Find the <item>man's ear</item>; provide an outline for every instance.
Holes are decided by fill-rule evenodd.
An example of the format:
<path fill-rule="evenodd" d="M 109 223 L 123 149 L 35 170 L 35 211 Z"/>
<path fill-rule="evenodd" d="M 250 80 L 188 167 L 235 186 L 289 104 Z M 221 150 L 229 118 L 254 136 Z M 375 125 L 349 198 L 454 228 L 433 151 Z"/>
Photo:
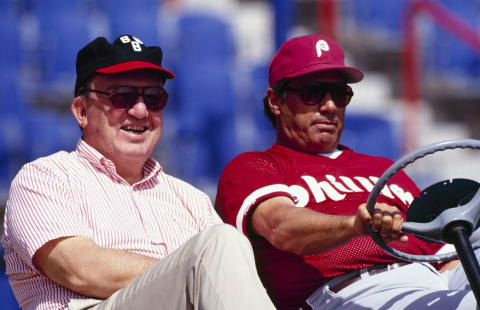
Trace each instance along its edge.
<path fill-rule="evenodd" d="M 86 104 L 86 100 L 85 96 L 81 95 L 74 98 L 71 105 L 71 111 L 80 127 L 83 129 L 87 126 L 88 120 L 87 122 Z"/>
<path fill-rule="evenodd" d="M 276 92 L 271 88 L 268 88 L 267 91 L 268 104 L 271 112 L 276 116 L 280 115 L 280 105 L 282 100 L 281 95 Z"/>

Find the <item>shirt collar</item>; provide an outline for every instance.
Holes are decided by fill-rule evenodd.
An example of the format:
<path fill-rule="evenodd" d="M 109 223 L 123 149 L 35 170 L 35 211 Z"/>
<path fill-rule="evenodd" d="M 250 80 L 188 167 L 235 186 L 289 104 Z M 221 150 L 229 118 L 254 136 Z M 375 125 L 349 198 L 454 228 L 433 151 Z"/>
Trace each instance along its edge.
<path fill-rule="evenodd" d="M 318 155 L 324 156 L 329 158 L 331 159 L 335 159 L 337 158 L 342 154 L 342 150 L 337 149 L 333 151 L 328 153 L 319 153 Z"/>
<path fill-rule="evenodd" d="M 79 157 L 84 159 L 88 161 L 91 165 L 103 173 L 108 174 L 111 178 L 124 180 L 121 176 L 116 173 L 115 164 L 109 159 L 104 156 L 97 150 L 91 146 L 82 139 L 81 138 L 77 144 L 76 151 Z M 157 175 L 163 169 L 159 162 L 158 162 L 153 158 L 151 157 L 147 159 L 144 165 L 144 176 L 142 180 L 138 183 L 146 182 Z"/>

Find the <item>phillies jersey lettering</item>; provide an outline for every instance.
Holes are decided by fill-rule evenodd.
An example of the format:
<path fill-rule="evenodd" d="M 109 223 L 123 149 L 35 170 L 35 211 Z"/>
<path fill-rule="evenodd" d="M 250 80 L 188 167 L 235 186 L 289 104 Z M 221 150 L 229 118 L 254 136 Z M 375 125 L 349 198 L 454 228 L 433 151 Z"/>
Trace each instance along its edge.
<path fill-rule="evenodd" d="M 342 182 L 336 181 L 336 177 L 329 175 L 325 175 L 325 181 L 318 181 L 312 176 L 305 175 L 300 177 L 306 182 L 308 188 L 312 193 L 317 203 L 330 199 L 336 201 L 344 199 L 348 193 L 365 191 L 370 192 L 373 188 L 374 184 L 378 181 L 378 177 L 371 176 L 367 178 L 358 176 L 353 178 L 353 180 L 349 177 L 343 176 L 339 176 L 340 181 Z M 404 190 L 399 186 L 395 184 L 384 186 L 381 194 L 393 199 L 394 195 L 404 203 L 409 205 L 413 201 L 414 197 L 411 193 Z M 291 194 L 297 207 L 305 207 L 309 201 L 308 200 L 308 191 L 300 185 L 292 185 L 288 187 Z"/>
<path fill-rule="evenodd" d="M 374 185 L 382 174 L 393 162 L 389 159 L 356 153 L 351 149 L 341 146 L 342 154 L 333 159 L 324 156 L 302 153 L 279 145 L 275 145 L 264 152 L 250 152 L 239 155 L 228 164 L 221 175 L 217 192 L 216 209 L 224 221 L 233 225 L 250 239 L 254 249 L 258 272 L 271 298 L 279 309 L 297 309 L 309 295 L 330 278 L 379 263 L 386 263 L 398 261 L 381 250 L 368 236 L 354 238 L 342 246 L 314 255 L 301 256 L 276 249 L 263 237 L 253 234 L 248 222 L 251 214 L 259 203 L 272 197 L 283 196 L 290 197 L 296 206 L 328 214 L 343 215 L 355 214 L 359 205 L 366 202 Z M 419 194 L 419 190 L 412 180 L 401 171 L 391 179 L 376 201 L 395 206 L 400 210 L 404 217 L 412 200 Z M 414 254 L 432 254 L 442 245 L 427 243 L 409 234 L 408 244 L 393 242 L 389 244 L 401 251 Z"/>

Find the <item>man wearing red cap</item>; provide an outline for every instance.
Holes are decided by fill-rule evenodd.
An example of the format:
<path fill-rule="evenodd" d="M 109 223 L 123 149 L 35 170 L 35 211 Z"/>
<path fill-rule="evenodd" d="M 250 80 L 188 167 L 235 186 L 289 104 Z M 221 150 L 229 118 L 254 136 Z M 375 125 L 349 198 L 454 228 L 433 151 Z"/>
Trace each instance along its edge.
<path fill-rule="evenodd" d="M 167 103 L 168 95 L 164 88 L 165 80 L 174 78 L 174 74 L 162 66 L 162 52 L 160 47 L 147 47 L 138 38 L 125 34 L 111 44 L 104 38 L 97 38 L 78 52 L 77 59 L 77 78 L 71 110 L 83 133 L 76 150 L 70 153 L 59 152 L 24 165 L 13 182 L 6 208 L 5 227 L 2 244 L 5 249 L 6 272 L 15 295 L 23 309 L 223 309 L 275 309 L 258 277 L 250 244 L 247 239 L 230 226 L 222 224 L 207 195 L 188 184 L 165 173 L 163 168 L 151 155 L 160 139 L 162 131 L 162 112 Z"/>
<path fill-rule="evenodd" d="M 436 252 L 442 245 L 428 243 L 401 232 L 402 223 L 409 205 L 419 192 L 413 181 L 403 172 L 396 175 L 383 190 L 377 201 L 373 217 L 367 211 L 365 203 L 376 181 L 393 162 L 388 159 L 360 154 L 339 143 L 344 125 L 345 110 L 353 96 L 353 89 L 347 84 L 359 82 L 364 76 L 358 69 L 345 66 L 343 50 L 336 42 L 323 35 L 308 35 L 291 39 L 283 44 L 270 63 L 269 72 L 269 85 L 264 102 L 264 110 L 276 131 L 276 143 L 265 152 L 250 152 L 239 155 L 228 164 L 220 177 L 215 206 L 223 220 L 233 225 L 250 240 L 254 248 L 258 271 L 268 292 L 278 309 L 423 309 L 433 306 L 437 309 L 474 308 L 476 303 L 472 293 L 464 288 L 469 285 L 459 266 L 443 274 L 428 264 L 413 263 L 408 264 L 388 255 L 368 237 L 364 226 L 369 225 L 396 248 L 404 252 L 427 255 Z"/>

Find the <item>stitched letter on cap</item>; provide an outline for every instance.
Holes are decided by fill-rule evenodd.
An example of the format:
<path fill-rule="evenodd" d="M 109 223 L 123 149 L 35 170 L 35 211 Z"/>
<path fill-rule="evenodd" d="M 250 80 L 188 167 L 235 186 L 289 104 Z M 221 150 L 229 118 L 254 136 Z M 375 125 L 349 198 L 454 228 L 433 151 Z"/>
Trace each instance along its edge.
<path fill-rule="evenodd" d="M 142 51 L 141 44 L 143 44 L 143 42 L 137 38 L 133 36 L 131 37 L 135 40 L 132 41 L 129 36 L 123 36 L 119 38 L 121 42 L 125 44 L 130 43 L 131 43 L 132 47 L 134 51 L 138 52 Z"/>
<path fill-rule="evenodd" d="M 318 42 L 317 40 L 316 47 L 317 55 L 319 58 L 322 54 L 322 51 L 329 51 L 330 48 L 329 47 L 328 43 L 324 40 L 319 40 Z"/>

